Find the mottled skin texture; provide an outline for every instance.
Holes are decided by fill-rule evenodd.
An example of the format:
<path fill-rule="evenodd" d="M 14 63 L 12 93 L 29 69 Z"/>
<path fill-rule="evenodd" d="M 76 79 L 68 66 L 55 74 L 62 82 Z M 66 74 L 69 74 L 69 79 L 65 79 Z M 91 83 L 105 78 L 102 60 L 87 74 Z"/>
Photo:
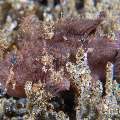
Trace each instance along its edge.
<path fill-rule="evenodd" d="M 116 55 L 114 62 L 115 60 L 114 64 L 114 68 L 113 72 L 114 78 L 120 85 L 120 50 L 119 48 L 117 55 L 117 57 Z M 115 40 L 118 46 L 120 46 L 120 31 L 115 31 L 115 37 L 116 35 Z"/>
<path fill-rule="evenodd" d="M 119 48 L 119 45 L 114 42 L 116 41 L 113 41 L 107 38 L 108 37 L 103 37 L 97 38 L 93 37 L 95 38 L 90 39 L 88 43 L 88 48 L 93 48 L 93 51 L 92 52 L 88 52 L 88 62 L 91 72 L 91 74 L 93 78 L 93 80 L 100 80 L 102 82 L 103 86 L 103 97 L 106 93 L 105 92 L 106 74 L 106 66 L 108 61 L 113 63 L 116 62 L 115 59 L 117 56 Z"/>
<path fill-rule="evenodd" d="M 66 84 L 65 83 L 64 81 L 59 85 L 54 87 L 56 91 L 56 89 L 59 91 L 63 91 L 69 88 L 72 89 L 71 87 L 75 88 L 73 87 L 75 86 L 69 86 L 69 83 L 72 84 L 69 73 L 67 73 L 65 66 L 66 62 L 70 61 L 75 63 L 76 61 L 75 56 L 79 47 L 82 45 L 85 50 L 87 50 L 87 48 L 93 48 L 93 52 L 88 50 L 88 62 L 93 80 L 100 80 L 102 81 L 104 90 L 103 95 L 105 95 L 105 87 L 106 77 L 105 79 L 106 71 L 106 65 L 108 61 L 112 62 L 116 62 L 114 60 L 118 53 L 118 50 L 119 46 L 113 41 L 105 37 L 100 37 L 96 35 L 95 36 L 95 32 L 102 20 L 101 19 L 93 20 L 86 20 L 75 18 L 70 19 L 70 18 L 64 20 L 60 20 L 54 24 L 54 30 L 53 28 L 54 35 L 50 38 L 46 38 L 44 35 L 45 31 L 43 28 L 43 23 L 41 22 L 33 15 L 34 16 L 29 16 L 23 19 L 23 20 L 20 27 L 20 33 L 16 42 L 18 47 L 17 53 L 14 53 L 14 50 L 10 52 L 6 55 L 4 60 L 0 63 L 0 79 L 3 85 L 5 86 L 5 84 L 8 79 L 10 73 L 10 69 L 12 65 L 10 61 L 13 54 L 17 55 L 16 56 L 16 62 L 13 66 L 14 75 L 14 79 L 16 83 L 15 89 L 12 89 L 12 85 L 9 84 L 7 93 L 12 96 L 19 97 L 25 97 L 24 86 L 24 85 L 27 80 L 35 82 L 39 82 L 37 81 L 41 80 L 41 82 L 45 81 L 47 85 L 48 83 L 46 82 L 50 81 L 50 72 L 44 73 L 42 69 L 43 65 L 39 60 L 42 56 L 43 49 L 45 48 L 48 54 L 53 56 L 54 58 L 53 62 L 54 68 L 54 70 L 59 71 L 60 67 L 64 67 L 64 79 L 68 82 L 68 86 L 64 86 L 61 89 L 61 84 Z"/>

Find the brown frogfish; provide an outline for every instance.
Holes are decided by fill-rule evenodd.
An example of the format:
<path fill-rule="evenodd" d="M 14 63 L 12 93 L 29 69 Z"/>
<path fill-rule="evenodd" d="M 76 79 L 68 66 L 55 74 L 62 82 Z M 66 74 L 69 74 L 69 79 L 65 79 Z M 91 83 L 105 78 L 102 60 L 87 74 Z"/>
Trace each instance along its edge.
<path fill-rule="evenodd" d="M 24 86 L 27 81 L 31 81 L 34 83 L 39 83 L 40 80 L 45 86 L 46 84 L 46 89 L 51 88 L 54 95 L 58 94 L 59 92 L 75 88 L 72 83 L 72 80 L 69 73 L 66 68 L 66 64 L 68 61 L 71 62 L 76 63 L 76 54 L 81 45 L 87 53 L 88 64 L 91 71 L 91 75 L 94 80 L 100 80 L 103 84 L 103 95 L 105 95 L 106 71 L 106 65 L 108 61 L 115 62 L 115 59 L 118 53 L 119 46 L 113 41 L 106 37 L 102 37 L 95 34 L 99 25 L 100 25 L 103 19 L 99 18 L 94 20 L 89 19 L 71 18 L 62 18 L 55 22 L 46 23 L 39 20 L 35 15 L 31 15 L 26 17 L 22 21 L 18 32 L 18 36 L 15 42 L 15 47 L 5 55 L 5 57 L 0 63 L 0 81 L 3 86 L 7 89 L 7 94 L 11 96 L 20 97 L 25 97 L 25 91 Z"/>

